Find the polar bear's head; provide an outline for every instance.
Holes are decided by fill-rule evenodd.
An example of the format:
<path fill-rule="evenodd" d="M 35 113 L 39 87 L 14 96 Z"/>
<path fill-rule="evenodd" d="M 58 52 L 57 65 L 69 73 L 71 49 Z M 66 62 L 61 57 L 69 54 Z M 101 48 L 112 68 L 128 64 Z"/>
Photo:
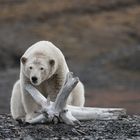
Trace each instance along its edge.
<path fill-rule="evenodd" d="M 31 83 L 36 86 L 40 85 L 42 82 L 50 78 L 55 72 L 57 68 L 57 66 L 56 62 L 54 58 L 49 58 L 49 59 L 43 56 L 39 57 L 41 56 L 34 57 L 36 56 L 28 57 L 28 58 L 23 56 L 21 59 L 22 66 L 23 68 L 23 72 L 26 77 L 29 78 Z"/>

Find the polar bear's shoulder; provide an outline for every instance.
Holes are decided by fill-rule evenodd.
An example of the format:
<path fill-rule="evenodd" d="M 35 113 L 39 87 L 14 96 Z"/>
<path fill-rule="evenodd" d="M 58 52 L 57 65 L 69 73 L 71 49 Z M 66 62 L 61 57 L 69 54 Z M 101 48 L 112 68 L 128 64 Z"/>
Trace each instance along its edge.
<path fill-rule="evenodd" d="M 45 54 L 45 53 L 48 54 L 48 53 L 53 54 L 57 53 L 62 54 L 60 50 L 60 49 L 57 48 L 54 44 L 49 41 L 40 41 L 36 43 L 29 47 L 24 54 L 24 56 L 28 56 L 37 52 L 41 52 Z"/>

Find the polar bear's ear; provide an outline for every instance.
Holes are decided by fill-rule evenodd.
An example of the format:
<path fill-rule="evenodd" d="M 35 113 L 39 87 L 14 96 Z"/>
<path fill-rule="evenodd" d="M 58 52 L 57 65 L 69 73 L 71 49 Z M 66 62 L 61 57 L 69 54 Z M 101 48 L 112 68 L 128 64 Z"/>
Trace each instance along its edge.
<path fill-rule="evenodd" d="M 55 64 L 55 60 L 54 59 L 50 59 L 52 60 L 49 60 L 50 65 L 53 66 Z"/>
<path fill-rule="evenodd" d="M 21 57 L 21 61 L 24 65 L 26 63 L 27 59 L 26 57 Z"/>

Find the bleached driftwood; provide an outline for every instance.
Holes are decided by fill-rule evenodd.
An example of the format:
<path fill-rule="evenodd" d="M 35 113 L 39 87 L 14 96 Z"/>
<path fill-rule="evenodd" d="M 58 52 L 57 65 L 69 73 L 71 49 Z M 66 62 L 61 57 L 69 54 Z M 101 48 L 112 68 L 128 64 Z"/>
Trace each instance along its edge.
<path fill-rule="evenodd" d="M 98 119 L 102 120 L 117 119 L 119 116 L 124 115 L 126 114 L 126 110 L 122 108 L 101 108 L 83 107 L 78 107 L 74 106 L 66 105 L 67 99 L 70 93 L 78 83 L 78 77 L 73 77 L 73 74 L 69 72 L 67 75 L 66 80 L 64 85 L 57 96 L 55 102 L 51 102 L 49 98 L 47 99 L 34 87 L 31 85 L 26 85 L 26 89 L 33 98 L 42 108 L 40 112 L 40 115 L 33 119 L 28 122 L 31 123 L 39 123 L 52 122 L 52 121 L 56 123 L 58 122 L 58 120 L 65 122 L 64 123 L 73 125 L 75 123 L 79 123 L 79 120 L 89 120 Z"/>

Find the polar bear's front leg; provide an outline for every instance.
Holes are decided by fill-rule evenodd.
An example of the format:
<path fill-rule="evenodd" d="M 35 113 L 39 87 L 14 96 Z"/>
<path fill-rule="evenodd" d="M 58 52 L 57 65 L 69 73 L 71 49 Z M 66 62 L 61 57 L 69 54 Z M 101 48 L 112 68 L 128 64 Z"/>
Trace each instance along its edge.
<path fill-rule="evenodd" d="M 75 106 L 83 107 L 85 103 L 85 96 L 84 91 L 85 93 L 84 89 L 84 86 L 80 80 L 78 83 L 71 93 L 67 101 L 67 104 Z"/>
<path fill-rule="evenodd" d="M 20 81 L 18 80 L 14 85 L 12 92 L 12 94 L 10 104 L 10 108 L 12 117 L 16 120 L 20 120 L 21 118 L 21 121 L 24 117 L 25 119 L 25 111 L 23 107 L 21 96 L 21 94 Z"/>
<path fill-rule="evenodd" d="M 25 110 L 26 115 L 25 116 L 25 121 L 28 122 L 40 114 L 37 113 L 38 109 L 39 111 L 41 107 L 35 102 L 26 90 L 23 90 L 22 96 L 22 100 L 23 106 Z"/>

